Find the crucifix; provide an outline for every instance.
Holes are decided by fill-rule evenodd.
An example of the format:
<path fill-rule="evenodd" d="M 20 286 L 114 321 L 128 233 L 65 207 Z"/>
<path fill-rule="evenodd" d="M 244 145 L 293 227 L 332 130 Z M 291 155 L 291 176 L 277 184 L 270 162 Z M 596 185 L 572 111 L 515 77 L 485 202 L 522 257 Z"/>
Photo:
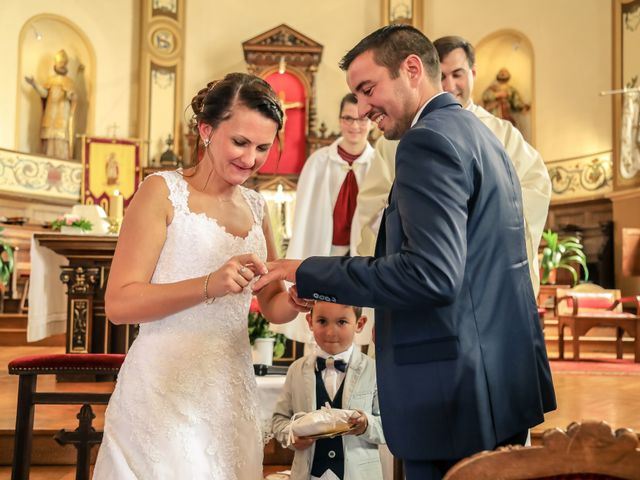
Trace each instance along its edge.
<path fill-rule="evenodd" d="M 278 95 L 283 113 L 283 127 L 280 134 L 280 143 L 283 148 L 285 140 L 285 131 L 287 115 L 287 110 L 291 109 L 295 109 L 304 107 L 304 102 L 286 102 L 286 95 L 284 90 L 279 90 Z"/>
<path fill-rule="evenodd" d="M 63 429 L 56 433 L 55 438 L 56 442 L 61 445 L 72 444 L 77 450 L 77 463 L 76 480 L 88 480 L 90 471 L 90 456 L 91 448 L 95 445 L 100 444 L 103 436 L 102 432 L 97 432 L 92 426 L 92 421 L 95 417 L 90 404 L 84 404 L 81 408 L 80 413 L 76 416 L 79 420 L 79 426 L 74 432 L 70 432 Z"/>
<path fill-rule="evenodd" d="M 115 138 L 117 135 L 118 124 L 114 122 L 114 123 L 108 126 L 107 125 L 108 136 Z"/>

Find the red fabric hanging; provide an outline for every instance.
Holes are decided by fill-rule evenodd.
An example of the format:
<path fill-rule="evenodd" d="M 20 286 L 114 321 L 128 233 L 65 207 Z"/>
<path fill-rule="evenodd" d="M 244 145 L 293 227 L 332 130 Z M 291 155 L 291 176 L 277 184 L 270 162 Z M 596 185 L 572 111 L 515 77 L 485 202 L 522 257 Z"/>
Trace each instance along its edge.
<path fill-rule="evenodd" d="M 340 246 L 349 245 L 350 243 L 351 225 L 356 206 L 358 190 L 358 186 L 353 169 L 350 169 L 347 174 L 340 189 L 334 208 L 333 215 L 333 235 L 332 244 Z M 350 166 L 360 155 L 351 155 L 338 145 L 338 153 L 343 160 L 347 162 Z"/>

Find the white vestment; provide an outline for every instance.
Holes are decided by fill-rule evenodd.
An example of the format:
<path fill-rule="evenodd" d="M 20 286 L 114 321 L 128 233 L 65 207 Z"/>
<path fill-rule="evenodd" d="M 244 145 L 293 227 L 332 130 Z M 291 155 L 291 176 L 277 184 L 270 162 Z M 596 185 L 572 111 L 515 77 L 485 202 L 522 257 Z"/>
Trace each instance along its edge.
<path fill-rule="evenodd" d="M 349 170 L 353 169 L 358 185 L 362 185 L 374 156 L 374 149 L 367 143 L 363 152 L 350 166 L 338 153 L 338 144 L 342 141 L 342 136 L 330 145 L 319 149 L 310 156 L 305 163 L 298 180 L 293 221 L 292 233 L 286 256 L 291 259 L 305 259 L 311 256 L 329 256 L 332 252 L 333 226 L 333 211 L 341 187 Z M 287 337 L 300 342 L 310 343 L 314 340 L 303 313 L 290 323 L 269 326 L 273 331 L 284 333 Z M 356 336 L 356 344 L 369 344 L 371 328 L 367 329 Z M 355 252 L 355 241 L 360 234 L 352 227 L 350 248 L 352 253 Z"/>

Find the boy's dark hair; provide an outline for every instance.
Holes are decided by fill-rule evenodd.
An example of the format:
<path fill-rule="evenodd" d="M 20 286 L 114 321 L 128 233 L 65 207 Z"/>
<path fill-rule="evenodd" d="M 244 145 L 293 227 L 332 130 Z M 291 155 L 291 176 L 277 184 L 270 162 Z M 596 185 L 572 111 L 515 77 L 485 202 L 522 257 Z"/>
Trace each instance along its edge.
<path fill-rule="evenodd" d="M 354 312 L 357 321 L 362 315 L 362 307 L 358 306 L 352 306 L 344 305 L 351 308 L 352 308 Z M 312 307 L 310 313 L 313 314 L 313 309 Z"/>
<path fill-rule="evenodd" d="M 404 24 L 393 24 L 378 29 L 363 39 L 341 59 L 339 66 L 343 71 L 347 70 L 356 57 L 370 50 L 373 51 L 374 59 L 377 64 L 387 68 L 392 78 L 398 78 L 400 65 L 408 56 L 414 54 L 420 57 L 425 68 L 426 74 L 433 83 L 440 83 L 440 64 L 438 55 L 433 44 L 422 32 L 412 26 Z"/>
<path fill-rule="evenodd" d="M 470 68 L 473 68 L 475 64 L 475 49 L 467 40 L 459 36 L 446 36 L 438 39 L 433 42 L 441 61 L 450 53 L 455 49 L 460 48 L 464 51 Z"/>
<path fill-rule="evenodd" d="M 348 103 L 357 105 L 357 99 L 356 95 L 352 93 L 347 93 L 342 99 L 340 105 L 340 109 L 339 111 L 341 115 L 345 105 L 346 104 Z"/>

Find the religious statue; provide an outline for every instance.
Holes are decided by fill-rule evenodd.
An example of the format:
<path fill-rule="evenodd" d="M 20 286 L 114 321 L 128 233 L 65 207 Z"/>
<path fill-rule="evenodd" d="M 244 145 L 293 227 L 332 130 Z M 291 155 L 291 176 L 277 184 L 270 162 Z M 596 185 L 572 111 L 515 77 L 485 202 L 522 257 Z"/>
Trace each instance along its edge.
<path fill-rule="evenodd" d="M 483 92 L 482 99 L 483 107 L 495 116 L 506 120 L 516 126 L 516 122 L 512 114 L 523 111 L 526 112 L 530 109 L 530 105 L 526 104 L 522 99 L 518 91 L 508 83 L 511 77 L 509 72 L 506 68 L 502 68 L 498 73 L 494 82 Z"/>
<path fill-rule="evenodd" d="M 68 56 L 64 50 L 59 50 L 54 57 L 54 73 L 40 86 L 31 75 L 25 77 L 26 82 L 32 86 L 42 99 L 44 108 L 41 124 L 40 137 L 42 141 L 42 152 L 47 156 L 64 159 L 70 159 L 73 152 L 74 126 L 73 119 L 77 101 L 73 80 L 67 76 Z"/>

